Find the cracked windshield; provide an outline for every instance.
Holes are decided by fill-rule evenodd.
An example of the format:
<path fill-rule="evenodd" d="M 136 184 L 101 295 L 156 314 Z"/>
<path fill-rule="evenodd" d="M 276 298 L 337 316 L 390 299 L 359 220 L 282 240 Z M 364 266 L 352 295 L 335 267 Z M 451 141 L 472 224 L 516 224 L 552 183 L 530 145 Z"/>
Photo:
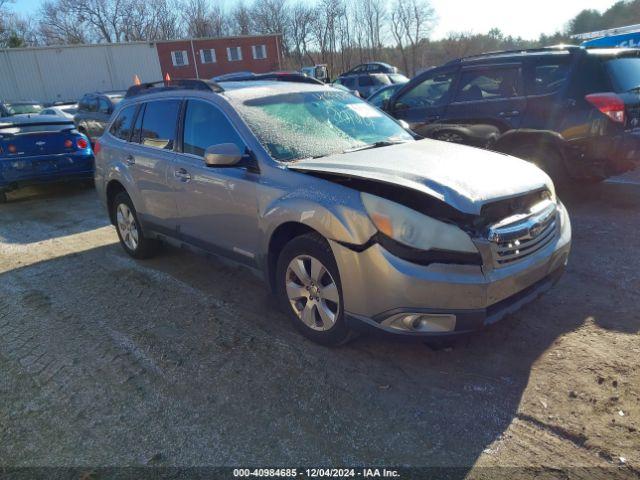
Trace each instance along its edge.
<path fill-rule="evenodd" d="M 274 159 L 281 161 L 292 161 L 305 158 L 316 158 L 357 149 L 413 141 L 413 137 L 395 121 L 377 109 L 347 93 L 339 92 L 317 91 L 276 94 L 237 102 L 238 110 L 263 145 Z"/>

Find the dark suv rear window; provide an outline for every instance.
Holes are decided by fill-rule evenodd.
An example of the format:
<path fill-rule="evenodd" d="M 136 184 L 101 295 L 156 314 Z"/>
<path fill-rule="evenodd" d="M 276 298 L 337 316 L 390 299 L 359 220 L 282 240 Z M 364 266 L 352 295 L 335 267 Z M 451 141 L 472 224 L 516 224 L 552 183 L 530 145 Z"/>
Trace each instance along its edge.
<path fill-rule="evenodd" d="M 640 90 L 640 57 L 629 57 L 627 58 L 618 58 L 606 61 L 605 65 L 613 84 L 615 92 L 620 93 L 628 92 L 636 89 Z"/>

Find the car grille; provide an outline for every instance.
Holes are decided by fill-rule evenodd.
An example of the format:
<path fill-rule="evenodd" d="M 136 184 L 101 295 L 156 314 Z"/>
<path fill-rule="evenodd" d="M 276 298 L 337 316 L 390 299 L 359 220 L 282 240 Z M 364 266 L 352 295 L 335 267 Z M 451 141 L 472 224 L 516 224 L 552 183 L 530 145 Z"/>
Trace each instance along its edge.
<path fill-rule="evenodd" d="M 493 255 L 496 267 L 505 266 L 527 258 L 553 242 L 559 236 L 559 224 L 557 208 L 554 202 L 544 201 L 532 207 L 529 213 L 510 217 L 489 228 L 489 239 L 491 243 Z"/>

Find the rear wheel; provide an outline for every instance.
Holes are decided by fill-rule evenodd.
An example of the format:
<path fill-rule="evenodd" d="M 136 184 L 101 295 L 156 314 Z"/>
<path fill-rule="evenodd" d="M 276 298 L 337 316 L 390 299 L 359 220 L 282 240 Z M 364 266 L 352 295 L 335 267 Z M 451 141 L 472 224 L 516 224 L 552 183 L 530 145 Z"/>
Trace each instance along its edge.
<path fill-rule="evenodd" d="M 345 324 L 342 291 L 337 265 L 327 241 L 318 234 L 307 234 L 294 239 L 285 246 L 278 260 L 276 278 L 280 303 L 283 310 L 287 312 L 296 328 L 308 338 L 320 344 L 334 346 L 346 343 L 352 334 Z"/>
<path fill-rule="evenodd" d="M 556 149 L 550 146 L 544 145 L 525 144 L 514 149 L 510 154 L 528 161 L 535 164 L 549 175 L 556 184 L 565 184 L 569 178 L 562 156 Z"/>
<path fill-rule="evenodd" d="M 142 259 L 151 257 L 157 252 L 158 242 L 154 240 L 146 238 L 141 228 L 136 211 L 130 198 L 125 192 L 120 192 L 115 197 L 112 206 L 116 222 L 116 228 L 121 245 L 128 254 L 135 258 Z"/>

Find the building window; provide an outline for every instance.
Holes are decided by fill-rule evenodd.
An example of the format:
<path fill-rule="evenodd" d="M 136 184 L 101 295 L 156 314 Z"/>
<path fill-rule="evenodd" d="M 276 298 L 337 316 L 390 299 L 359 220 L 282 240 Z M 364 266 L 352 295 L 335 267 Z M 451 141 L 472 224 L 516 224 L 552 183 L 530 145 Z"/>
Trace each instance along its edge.
<path fill-rule="evenodd" d="M 187 52 L 186 50 L 183 50 L 179 51 L 172 51 L 171 54 L 173 66 L 176 67 L 186 66 L 189 65 L 189 61 Z"/>
<path fill-rule="evenodd" d="M 231 61 L 241 61 L 242 59 L 242 54 L 241 47 L 229 47 L 227 48 L 227 52 L 228 60 Z"/>
<path fill-rule="evenodd" d="M 203 64 L 212 63 L 216 63 L 216 54 L 214 49 L 201 49 L 200 51 L 201 61 Z"/>
<path fill-rule="evenodd" d="M 267 57 L 266 50 L 266 46 L 264 45 L 254 45 L 253 47 L 252 45 L 253 55 L 253 59 L 266 59 Z"/>

